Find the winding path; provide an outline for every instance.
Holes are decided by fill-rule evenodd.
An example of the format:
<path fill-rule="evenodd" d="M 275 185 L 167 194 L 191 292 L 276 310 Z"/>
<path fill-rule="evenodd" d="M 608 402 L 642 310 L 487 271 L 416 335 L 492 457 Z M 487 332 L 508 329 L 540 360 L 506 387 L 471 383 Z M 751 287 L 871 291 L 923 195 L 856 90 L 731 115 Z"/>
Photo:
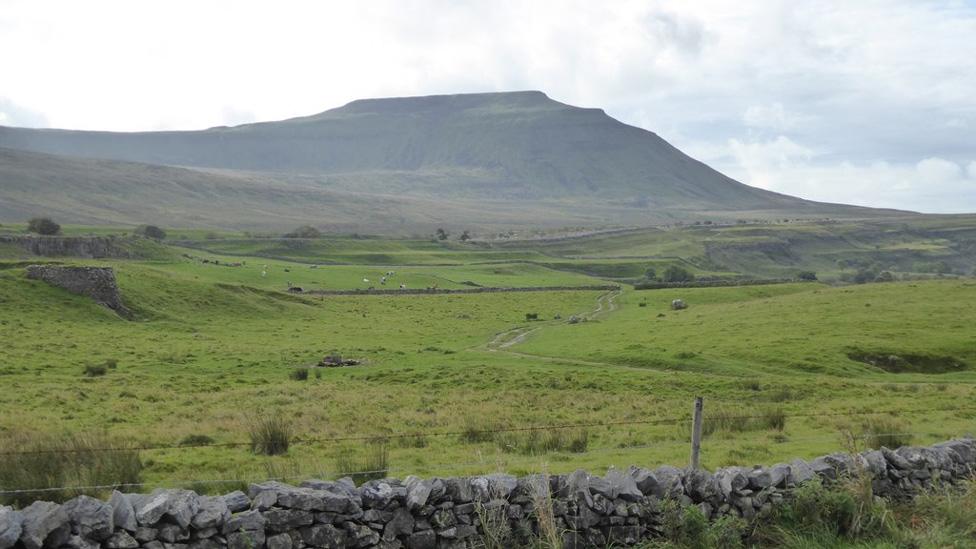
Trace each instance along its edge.
<path fill-rule="evenodd" d="M 566 320 L 551 320 L 532 326 L 524 326 L 518 327 L 498 333 L 488 342 L 471 348 L 468 350 L 486 350 L 490 352 L 499 352 L 514 356 L 529 358 L 550 362 L 557 362 L 591 366 L 618 366 L 610 363 L 595 362 L 568 358 L 522 353 L 510 350 L 510 348 L 523 342 L 532 334 L 551 326 L 564 323 Z M 595 320 L 611 313 L 619 308 L 616 299 L 621 293 L 620 289 L 605 293 L 598 297 L 595 308 L 590 311 L 576 316 L 584 320 Z"/>

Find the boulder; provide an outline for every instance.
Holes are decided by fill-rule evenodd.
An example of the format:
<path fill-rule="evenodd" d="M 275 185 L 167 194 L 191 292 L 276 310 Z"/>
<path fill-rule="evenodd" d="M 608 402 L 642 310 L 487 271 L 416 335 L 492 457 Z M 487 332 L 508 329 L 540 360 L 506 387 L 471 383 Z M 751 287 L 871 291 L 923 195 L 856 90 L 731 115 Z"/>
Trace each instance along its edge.
<path fill-rule="evenodd" d="M 132 503 L 130 497 L 114 489 L 109 500 L 109 504 L 113 510 L 113 522 L 116 528 L 121 528 L 130 532 L 135 532 L 138 527 L 138 524 L 135 515 L 135 511 Z"/>
<path fill-rule="evenodd" d="M 139 547 L 139 542 L 134 539 L 129 533 L 123 530 L 118 530 L 102 544 L 107 549 L 135 549 Z"/>
<path fill-rule="evenodd" d="M 251 500 L 247 496 L 247 495 L 240 491 L 234 491 L 234 492 L 221 496 L 230 513 L 236 513 L 247 510 L 251 507 Z"/>
<path fill-rule="evenodd" d="M 151 526 L 159 522 L 166 515 L 182 528 L 187 528 L 199 507 L 200 496 L 191 491 L 179 489 L 160 489 L 151 493 L 148 497 L 142 498 L 134 505 L 135 509 L 136 520 L 140 525 Z"/>
<path fill-rule="evenodd" d="M 46 545 L 50 547 L 57 547 L 67 542 L 71 535 L 70 519 L 68 515 L 59 504 L 48 502 L 36 501 L 21 511 L 23 517 L 21 539 L 25 549 L 40 549 Z"/>
<path fill-rule="evenodd" d="M 644 496 L 633 477 L 616 469 L 610 469 L 607 473 L 604 478 L 611 486 L 611 490 L 615 495 L 612 499 L 619 498 L 629 502 L 635 502 L 641 500 Z"/>
<path fill-rule="evenodd" d="M 21 536 L 24 517 L 22 513 L 6 506 L 0 506 L 0 549 L 8 549 L 14 546 Z"/>
<path fill-rule="evenodd" d="M 81 495 L 66 502 L 62 507 L 71 520 L 73 533 L 90 540 L 103 541 L 112 535 L 115 529 L 114 520 L 114 511 L 110 504 L 86 495 Z"/>
<path fill-rule="evenodd" d="M 405 481 L 407 490 L 406 503 L 407 508 L 413 511 L 417 510 L 426 505 L 429 497 L 431 493 L 432 485 L 431 481 L 427 480 L 423 480 L 413 476 L 409 476 Z"/>
<path fill-rule="evenodd" d="M 191 520 L 191 524 L 195 529 L 200 530 L 211 528 L 221 528 L 226 521 L 230 518 L 231 513 L 223 497 L 201 497 L 199 507 L 196 513 Z"/>

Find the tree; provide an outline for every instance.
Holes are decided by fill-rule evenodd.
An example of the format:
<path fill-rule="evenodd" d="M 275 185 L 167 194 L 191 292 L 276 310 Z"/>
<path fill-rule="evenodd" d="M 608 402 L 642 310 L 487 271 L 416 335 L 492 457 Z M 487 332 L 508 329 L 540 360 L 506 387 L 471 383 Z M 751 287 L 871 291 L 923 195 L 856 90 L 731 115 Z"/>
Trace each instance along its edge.
<path fill-rule="evenodd" d="M 141 225 L 134 230 L 135 234 L 148 238 L 159 240 L 162 240 L 166 238 L 166 232 L 158 226 L 152 225 Z"/>
<path fill-rule="evenodd" d="M 462 234 L 459 238 L 460 241 L 466 241 L 471 239 L 471 237 L 468 230 L 464 230 Z"/>
<path fill-rule="evenodd" d="M 807 281 L 814 281 L 818 280 L 816 273 L 812 271 L 802 271 L 797 274 L 797 279 Z"/>
<path fill-rule="evenodd" d="M 679 266 L 671 265 L 664 272 L 661 279 L 665 282 L 688 282 L 694 280 L 694 275 L 687 270 Z"/>
<path fill-rule="evenodd" d="M 657 275 L 655 268 L 651 267 L 650 267 L 645 270 L 644 277 L 649 280 L 654 279 L 655 279 Z"/>
<path fill-rule="evenodd" d="M 305 225 L 297 228 L 291 232 L 283 235 L 286 238 L 320 238 L 322 235 L 318 229 L 309 225 Z"/>
<path fill-rule="evenodd" d="M 49 218 L 42 217 L 40 218 L 33 218 L 28 221 L 28 231 L 42 235 L 56 235 L 61 233 L 61 226 Z"/>
<path fill-rule="evenodd" d="M 436 238 L 439 240 L 447 240 L 449 233 L 442 228 L 438 228 L 436 231 Z"/>

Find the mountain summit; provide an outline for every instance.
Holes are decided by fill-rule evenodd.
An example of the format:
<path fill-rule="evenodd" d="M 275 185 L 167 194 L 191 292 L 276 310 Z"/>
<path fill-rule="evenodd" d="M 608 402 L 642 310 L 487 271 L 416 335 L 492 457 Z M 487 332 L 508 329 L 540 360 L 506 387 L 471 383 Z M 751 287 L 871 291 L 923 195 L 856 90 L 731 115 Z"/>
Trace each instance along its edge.
<path fill-rule="evenodd" d="M 682 216 L 692 212 L 777 211 L 819 215 L 856 210 L 811 202 L 746 186 L 683 154 L 654 133 L 618 122 L 600 109 L 582 108 L 557 102 L 538 91 L 363 99 L 312 116 L 196 131 L 141 132 L 123 133 L 0 127 L 0 147 L 16 151 L 173 167 L 205 171 L 210 184 L 220 175 L 239 181 L 244 173 L 251 186 L 266 178 L 279 191 L 300 183 L 302 191 L 383 195 L 387 200 L 482 201 L 541 201 L 573 214 L 553 221 L 634 222 L 642 219 Z M 594 203 L 625 208 L 622 220 L 598 213 Z M 511 223 L 510 216 L 499 216 L 498 224 Z M 140 171 L 131 164 L 125 164 L 124 172 Z M 422 216 L 435 221 L 436 211 Z M 413 214 L 402 216 L 405 224 Z"/>

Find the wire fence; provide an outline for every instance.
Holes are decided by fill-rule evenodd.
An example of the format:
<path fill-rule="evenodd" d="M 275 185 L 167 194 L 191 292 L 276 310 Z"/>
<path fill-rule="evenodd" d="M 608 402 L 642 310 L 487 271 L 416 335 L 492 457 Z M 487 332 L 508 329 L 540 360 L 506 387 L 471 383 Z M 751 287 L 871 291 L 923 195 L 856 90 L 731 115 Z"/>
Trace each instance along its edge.
<path fill-rule="evenodd" d="M 440 474 L 450 471 L 464 471 L 469 474 L 477 470 L 484 474 L 517 467 L 539 466 L 550 454 L 544 452 L 520 456 L 505 454 L 502 460 L 498 454 L 474 461 L 416 465 L 411 467 L 387 467 L 357 471 L 335 470 L 317 470 L 291 475 L 273 475 L 233 478 L 203 478 L 154 482 L 123 483 L 50 487 L 0 487 L 0 496 L 62 492 L 89 492 L 116 489 L 139 489 L 161 485 L 182 486 L 205 484 L 210 485 L 243 485 L 258 482 L 319 478 L 334 478 L 340 476 L 390 475 L 396 473 L 414 473 L 420 470 L 436 471 Z M 486 429 L 474 429 L 397 433 L 381 433 L 326 437 L 310 437 L 296 438 L 292 444 L 319 444 L 353 442 L 383 442 L 398 439 L 437 437 L 476 437 L 489 441 L 494 435 L 627 426 L 656 426 L 690 424 L 692 418 L 690 414 L 684 416 L 633 420 L 548 424 Z M 25 456 L 79 452 L 133 452 L 211 448 L 252 447 L 252 441 L 221 442 L 185 444 L 148 444 L 110 447 L 15 450 L 0 451 L 0 456 Z M 778 414 L 783 418 L 862 418 L 872 416 L 972 412 L 976 412 L 976 407 L 956 407 L 834 412 L 792 413 Z M 947 432 L 917 431 L 892 431 L 894 432 L 836 433 L 830 436 L 804 437 L 787 437 L 771 442 L 777 444 L 794 444 L 831 441 L 843 442 L 873 440 L 888 437 L 945 437 Z M 658 440 L 640 444 L 607 446 L 572 452 L 575 461 L 600 454 L 625 453 L 690 445 L 691 437 Z M 720 413 L 712 417 L 706 416 L 706 421 L 744 421 L 769 419 L 767 415 L 728 415 Z"/>

